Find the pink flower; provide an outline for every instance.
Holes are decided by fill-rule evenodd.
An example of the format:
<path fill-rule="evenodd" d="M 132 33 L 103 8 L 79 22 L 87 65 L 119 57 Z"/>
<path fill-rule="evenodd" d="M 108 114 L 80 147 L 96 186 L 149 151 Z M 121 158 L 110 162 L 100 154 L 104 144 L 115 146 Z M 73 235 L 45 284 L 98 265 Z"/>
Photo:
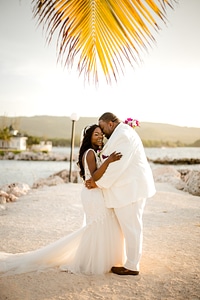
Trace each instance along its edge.
<path fill-rule="evenodd" d="M 133 128 L 141 126 L 140 125 L 139 121 L 136 119 L 128 118 L 123 122 L 126 124 L 132 127 Z"/>

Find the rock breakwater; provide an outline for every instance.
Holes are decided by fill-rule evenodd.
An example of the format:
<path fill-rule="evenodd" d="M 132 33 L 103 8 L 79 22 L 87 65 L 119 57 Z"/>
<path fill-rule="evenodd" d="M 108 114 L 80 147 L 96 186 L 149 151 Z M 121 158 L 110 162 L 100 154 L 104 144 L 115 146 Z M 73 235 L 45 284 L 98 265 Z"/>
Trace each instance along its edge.
<path fill-rule="evenodd" d="M 3 152 L 0 157 L 0 160 L 13 160 L 32 161 L 69 161 L 69 155 L 66 154 L 66 155 L 58 153 L 52 152 L 37 152 L 29 151 L 26 151 L 18 153 L 10 152 Z M 76 158 L 74 154 L 74 159 Z"/>
<path fill-rule="evenodd" d="M 2 152 L 0 156 L 0 160 L 12 160 L 33 161 L 69 161 L 70 159 L 70 155 L 68 154 L 63 154 L 55 152 L 42 152 L 24 151 L 19 153 L 15 153 L 11 151 L 10 152 L 4 151 L 6 152 Z M 151 159 L 147 157 L 148 161 L 156 164 L 169 165 L 189 165 L 200 164 L 200 158 L 186 158 L 188 157 L 182 158 L 171 158 L 167 156 L 166 157 L 160 158 Z M 73 161 L 77 160 L 77 154 L 74 154 L 74 156 Z"/>

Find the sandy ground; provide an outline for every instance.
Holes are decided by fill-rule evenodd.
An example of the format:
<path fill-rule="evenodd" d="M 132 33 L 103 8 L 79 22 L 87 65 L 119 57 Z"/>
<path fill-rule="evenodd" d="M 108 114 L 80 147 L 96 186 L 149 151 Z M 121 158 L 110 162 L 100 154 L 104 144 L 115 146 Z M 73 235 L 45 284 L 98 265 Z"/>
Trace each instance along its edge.
<path fill-rule="evenodd" d="M 99 276 L 87 276 L 70 274 L 56 270 L 47 271 L 43 273 L 31 273 L 0 278 L 0 300 L 82 300 L 103 299 L 114 300 L 137 299 L 141 300 L 146 299 L 152 300 L 165 299 L 195 300 L 200 299 L 200 278 L 199 274 L 200 260 L 200 197 L 196 197 L 174 189 L 171 185 L 157 184 L 157 192 L 155 196 L 148 200 L 144 215 L 144 239 L 143 254 L 141 262 L 140 276 L 119 276 L 111 273 Z M 51 187 L 46 187 L 39 190 L 33 190 L 27 195 L 20 198 L 16 202 L 7 204 L 5 210 L 0 211 L 0 251 L 13 252 L 22 252 L 36 249 L 53 241 L 80 227 L 83 220 L 83 212 L 80 197 L 81 184 L 73 184 L 69 183 Z"/>

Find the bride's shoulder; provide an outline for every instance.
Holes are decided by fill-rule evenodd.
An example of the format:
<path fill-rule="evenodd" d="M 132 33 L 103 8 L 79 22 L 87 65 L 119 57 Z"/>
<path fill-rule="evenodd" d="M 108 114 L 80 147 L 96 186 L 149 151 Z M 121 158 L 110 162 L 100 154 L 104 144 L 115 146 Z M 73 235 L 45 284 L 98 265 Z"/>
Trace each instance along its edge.
<path fill-rule="evenodd" d="M 93 149 L 89 149 L 86 151 L 85 152 L 82 159 L 84 167 L 86 165 L 92 164 L 91 163 L 93 164 L 95 160 L 96 163 L 96 154 L 94 150 Z"/>
<path fill-rule="evenodd" d="M 94 157 L 96 153 L 95 153 L 94 149 L 90 148 L 87 150 L 86 150 L 83 156 L 83 158 L 90 158 Z"/>

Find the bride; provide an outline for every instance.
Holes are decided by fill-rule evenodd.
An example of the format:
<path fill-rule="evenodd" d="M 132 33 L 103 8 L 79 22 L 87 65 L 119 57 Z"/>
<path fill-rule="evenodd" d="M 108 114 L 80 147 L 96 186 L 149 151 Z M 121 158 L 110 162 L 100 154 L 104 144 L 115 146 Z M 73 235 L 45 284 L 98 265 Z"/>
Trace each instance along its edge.
<path fill-rule="evenodd" d="M 17 253 L 15 254 L 0 252 L 0 276 L 5 276 L 43 270 L 56 267 L 64 271 L 75 273 L 92 274 L 103 274 L 109 272 L 112 266 L 123 265 L 124 257 L 124 241 L 121 230 L 113 210 L 105 207 L 103 195 L 101 189 L 97 188 L 93 189 L 89 189 L 83 184 L 81 195 L 85 216 L 85 224 L 78 230 L 46 246 L 36 250 L 24 253 Z M 121 154 L 114 152 L 101 164 L 99 159 L 98 152 L 103 146 L 103 134 L 99 126 L 94 124 L 84 130 L 82 143 L 79 151 L 78 164 L 80 171 L 80 175 L 84 181 L 92 176 L 94 180 L 98 180 L 103 175 L 109 164 L 121 159 Z"/>

